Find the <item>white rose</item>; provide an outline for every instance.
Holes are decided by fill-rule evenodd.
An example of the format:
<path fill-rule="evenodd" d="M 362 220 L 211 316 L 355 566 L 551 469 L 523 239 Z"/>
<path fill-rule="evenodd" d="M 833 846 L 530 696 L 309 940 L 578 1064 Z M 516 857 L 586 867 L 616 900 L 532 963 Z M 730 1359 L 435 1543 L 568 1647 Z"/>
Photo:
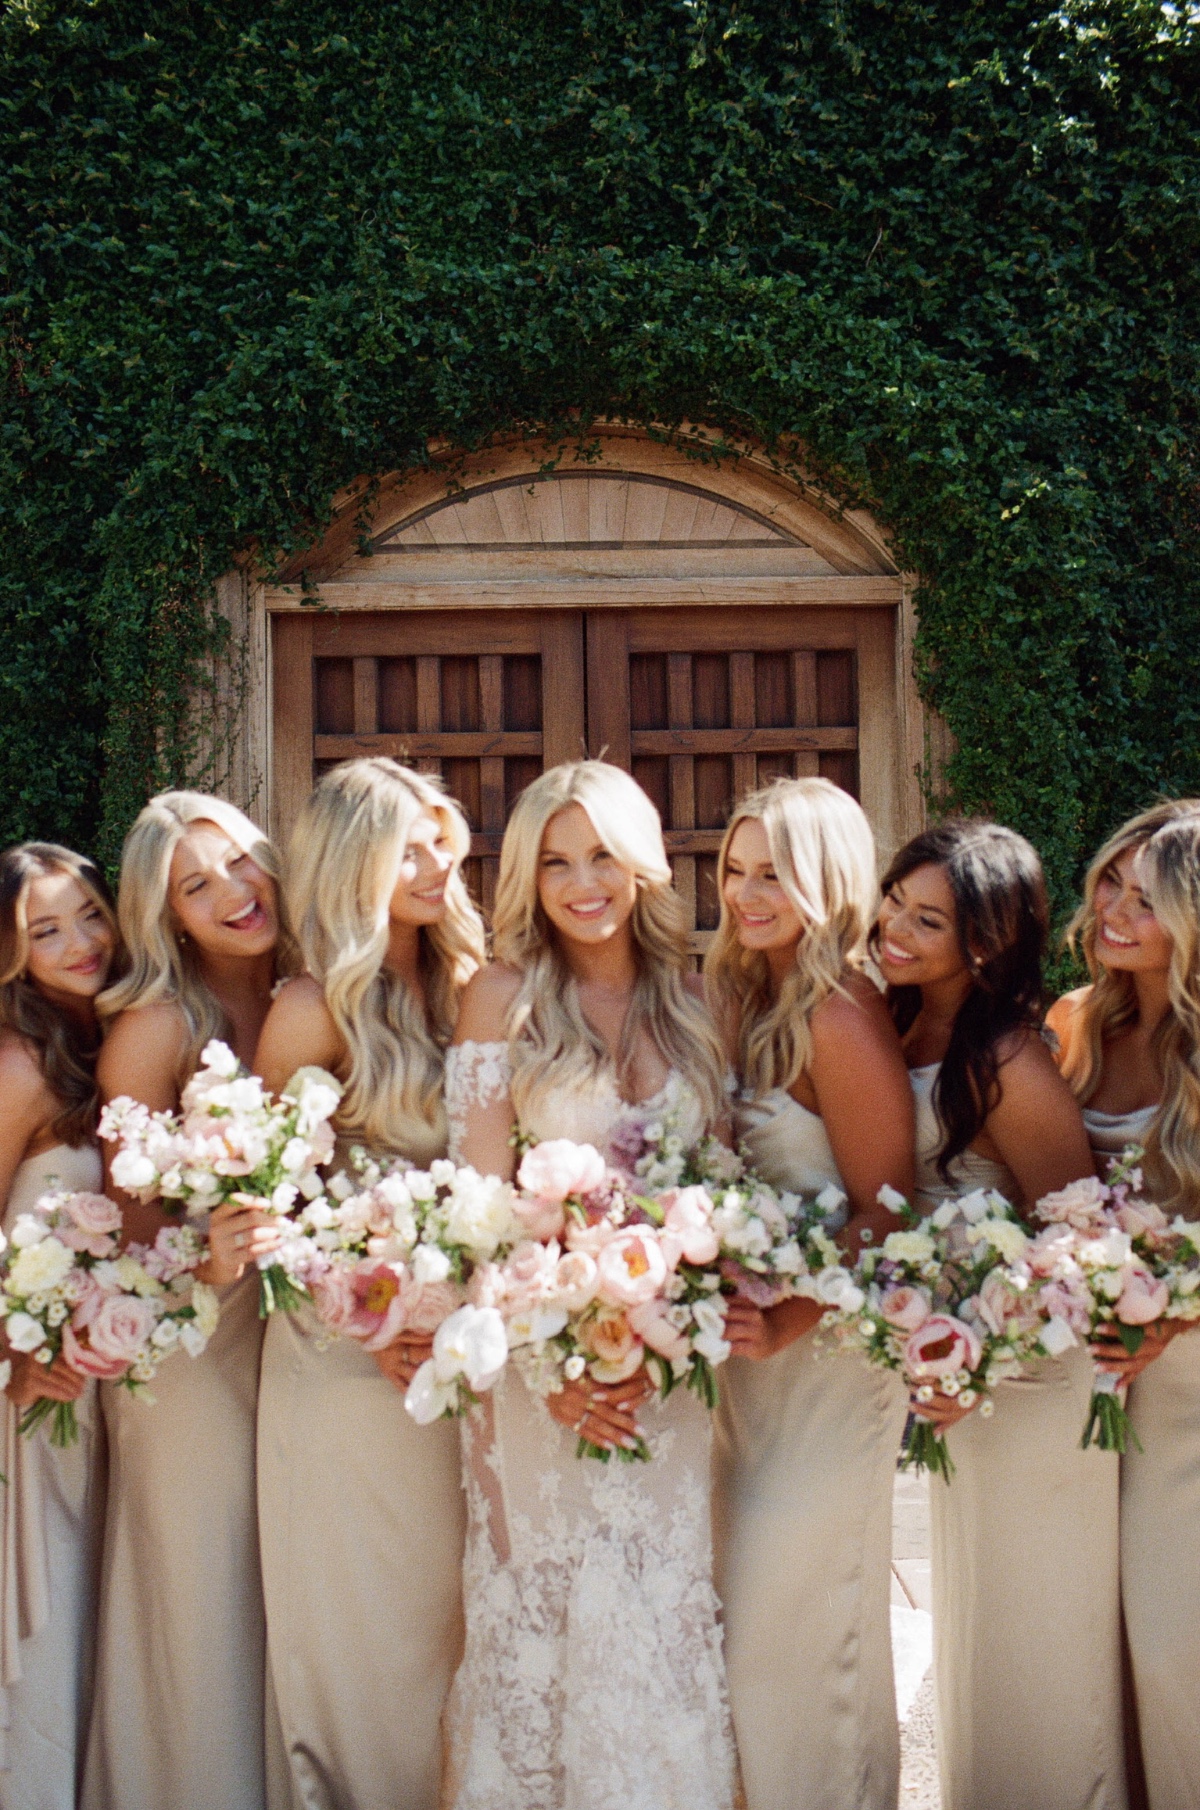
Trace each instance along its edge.
<path fill-rule="evenodd" d="M 433 1284 L 445 1281 L 450 1274 L 451 1268 L 449 1257 L 436 1245 L 418 1244 L 412 1255 L 412 1273 L 415 1281 L 421 1284 Z"/>
<path fill-rule="evenodd" d="M 13 1263 L 9 1275 L 9 1288 L 15 1295 L 26 1296 L 39 1291 L 50 1291 L 57 1287 L 74 1265 L 74 1254 L 56 1238 L 50 1236 L 33 1245 L 21 1249 Z"/>
<path fill-rule="evenodd" d="M 34 1214 L 21 1214 L 17 1219 L 12 1229 L 11 1240 L 14 1249 L 20 1250 L 34 1246 L 49 1236 L 49 1227 L 43 1219 Z"/>
<path fill-rule="evenodd" d="M 11 1348 L 23 1353 L 31 1353 L 36 1351 L 45 1343 L 45 1333 L 40 1323 L 29 1315 L 22 1312 L 17 1312 L 9 1315 L 5 1323 L 5 1329 L 7 1340 Z"/>

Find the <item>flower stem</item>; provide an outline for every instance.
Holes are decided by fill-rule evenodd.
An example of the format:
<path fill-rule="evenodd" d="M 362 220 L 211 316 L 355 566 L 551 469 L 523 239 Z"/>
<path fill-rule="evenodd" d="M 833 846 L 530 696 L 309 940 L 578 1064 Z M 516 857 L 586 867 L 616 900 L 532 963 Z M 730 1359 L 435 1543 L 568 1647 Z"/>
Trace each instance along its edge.
<path fill-rule="evenodd" d="M 259 1313 L 261 1318 L 266 1319 L 273 1312 L 296 1312 L 311 1299 L 308 1291 L 294 1281 L 280 1264 L 273 1264 L 259 1271 L 260 1288 Z"/>
<path fill-rule="evenodd" d="M 1092 1393 L 1088 1415 L 1081 1441 L 1081 1448 L 1086 1450 L 1093 1443 L 1102 1451 L 1114 1451 L 1122 1454 L 1126 1453 L 1130 1440 L 1140 1453 L 1143 1449 L 1133 1428 L 1126 1408 L 1119 1395 L 1111 1390 L 1103 1390 Z"/>
<path fill-rule="evenodd" d="M 78 1442 L 79 1433 L 75 1402 L 59 1402 L 47 1397 L 42 1397 L 22 1414 L 19 1424 L 19 1432 L 29 1437 L 48 1419 L 52 1423 L 48 1435 L 50 1444 L 62 1450 Z"/>
<path fill-rule="evenodd" d="M 947 1485 L 956 1469 L 943 1436 L 931 1422 L 917 1415 L 911 1422 L 905 1439 L 900 1462 L 900 1469 L 928 1470 L 932 1475 L 941 1475 Z"/>

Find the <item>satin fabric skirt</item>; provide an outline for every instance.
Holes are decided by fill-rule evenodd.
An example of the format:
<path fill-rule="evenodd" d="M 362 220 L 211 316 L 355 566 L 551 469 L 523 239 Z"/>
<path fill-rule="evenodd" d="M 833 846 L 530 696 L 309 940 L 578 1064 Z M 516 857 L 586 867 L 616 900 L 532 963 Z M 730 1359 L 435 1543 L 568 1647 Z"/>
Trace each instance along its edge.
<path fill-rule="evenodd" d="M 1200 1801 L 1200 1327 L 1177 1337 L 1129 1388 L 1128 1410 L 1143 1451 L 1131 1449 L 1121 1461 L 1121 1558 L 1124 1607 L 1133 1668 L 1141 1742 L 1151 1810 L 1193 1810 Z"/>
<path fill-rule="evenodd" d="M 890 1635 L 890 1553 L 893 1480 L 907 1397 L 896 1379 L 844 1353 L 817 1351 L 808 1335 L 781 1353 L 760 1362 L 733 1358 L 720 1372 L 721 1401 L 716 1418 L 715 1523 L 718 1591 L 723 1604 L 731 1704 L 748 1810 L 895 1810 L 899 1783 L 899 1752 Z"/>
<path fill-rule="evenodd" d="M 47 1423 L 28 1440 L 16 1431 L 20 1412 L 0 1397 L 5 1424 L 5 1535 L 16 1547 L 18 1637 L 12 1679 L 0 1692 L 0 1810 L 76 1810 L 90 1702 L 103 1502 L 103 1445 L 94 1383 L 89 1383 L 77 1405 L 79 1443 L 60 1451 L 49 1443 Z M 38 1602 L 27 1601 L 30 1578 L 36 1579 Z M 29 1525 L 26 1510 L 36 1511 L 37 1525 Z M 34 1562 L 22 1566 L 21 1553 Z"/>
<path fill-rule="evenodd" d="M 949 1431 L 946 1441 L 957 1470 L 949 1483 L 931 1479 L 934 1656 L 943 1810 L 1126 1810 L 1120 1647 L 1118 1458 L 1080 1445 L 1093 1380 L 1090 1356 L 1080 1347 L 1059 1360 L 1041 1362 L 1034 1376 L 998 1385 L 992 1419 L 973 1413 Z"/>
<path fill-rule="evenodd" d="M 152 1386 L 153 1406 L 108 1383 L 100 1389 L 109 1448 L 109 1490 L 102 1570 L 95 1696 L 82 1801 L 83 1810 L 263 1810 L 265 1799 L 265 1630 L 258 1551 L 255 1491 L 255 1418 L 262 1339 L 257 1276 L 252 1272 L 223 1294 L 220 1325 L 199 1360 L 177 1353 L 163 1365 Z"/>
<path fill-rule="evenodd" d="M 419 1427 L 404 1409 L 402 1394 L 382 1376 L 371 1355 L 351 1340 L 323 1340 L 306 1317 L 275 1314 L 269 1324 L 264 1348 L 258 1431 L 259 1516 L 271 1679 L 286 1748 L 285 1785 L 278 1801 L 293 1810 L 435 1810 L 440 1790 L 442 1710 L 462 1649 L 462 1571 L 466 1512 L 460 1472 L 459 1428 L 453 1420 Z"/>

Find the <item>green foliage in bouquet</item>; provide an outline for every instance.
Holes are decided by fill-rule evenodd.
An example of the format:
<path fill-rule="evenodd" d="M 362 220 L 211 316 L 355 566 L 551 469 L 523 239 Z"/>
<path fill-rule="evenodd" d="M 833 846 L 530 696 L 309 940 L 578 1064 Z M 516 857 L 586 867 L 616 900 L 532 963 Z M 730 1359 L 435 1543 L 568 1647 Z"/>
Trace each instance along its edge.
<path fill-rule="evenodd" d="M 112 858 L 147 790 L 197 771 L 188 703 L 222 645 L 212 583 L 242 554 L 270 564 L 317 538 L 339 485 L 422 462 L 431 436 L 473 446 L 499 431 L 548 431 L 575 458 L 600 415 L 675 431 L 687 420 L 766 440 L 786 468 L 799 454 L 837 497 L 877 512 L 920 582 L 919 679 L 957 737 L 949 800 L 1000 814 L 1045 850 L 1061 904 L 1101 832 L 1159 788 L 1200 790 L 1200 608 L 1196 600 L 1200 60 L 1194 7 L 1123 0 L 486 0 L 370 0 L 0 0 L 0 837 L 52 834 Z"/>

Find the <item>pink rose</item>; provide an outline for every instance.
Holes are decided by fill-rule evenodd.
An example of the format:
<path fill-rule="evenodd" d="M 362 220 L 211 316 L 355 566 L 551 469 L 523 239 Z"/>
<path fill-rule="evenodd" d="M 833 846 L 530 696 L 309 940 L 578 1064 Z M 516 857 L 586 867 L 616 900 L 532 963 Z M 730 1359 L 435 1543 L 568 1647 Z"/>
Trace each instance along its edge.
<path fill-rule="evenodd" d="M 531 1239 L 548 1241 L 562 1236 L 566 1221 L 566 1216 L 561 1202 L 536 1196 L 517 1196 L 513 1204 L 514 1213 L 523 1229 Z"/>
<path fill-rule="evenodd" d="M 891 1325 L 908 1332 L 914 1332 L 925 1323 L 932 1311 L 931 1301 L 925 1290 L 908 1286 L 893 1285 L 884 1290 L 880 1305 L 881 1316 Z"/>
<path fill-rule="evenodd" d="M 1038 1218 L 1048 1223 L 1066 1223 L 1080 1230 L 1089 1230 L 1103 1225 L 1110 1192 L 1096 1176 L 1092 1175 L 1076 1180 L 1063 1189 L 1050 1193 L 1038 1201 L 1035 1211 Z"/>
<path fill-rule="evenodd" d="M 963 1369 L 974 1370 L 982 1355 L 982 1342 L 974 1329 L 956 1317 L 946 1314 L 932 1314 L 907 1340 L 904 1353 L 905 1369 L 911 1378 L 918 1381 L 933 1381 L 950 1377 Z"/>
<path fill-rule="evenodd" d="M 342 1264 L 335 1264 L 313 1284 L 313 1294 L 318 1316 L 329 1329 L 336 1333 L 346 1333 L 355 1313 L 357 1302 L 348 1266 Z"/>
<path fill-rule="evenodd" d="M 70 1366 L 80 1375 L 111 1381 L 121 1378 L 129 1368 L 128 1360 L 104 1358 L 80 1340 L 72 1323 L 68 1322 L 63 1326 L 62 1345 L 63 1355 Z"/>
<path fill-rule="evenodd" d="M 116 1252 L 116 1235 L 121 1230 L 122 1218 L 119 1208 L 106 1196 L 89 1193 L 74 1193 L 64 1197 L 59 1201 L 60 1222 L 56 1235 L 64 1245 L 77 1252 L 85 1252 L 99 1259 L 110 1257 Z"/>
<path fill-rule="evenodd" d="M 1169 1223 L 1167 1217 L 1157 1205 L 1148 1201 L 1123 1201 L 1116 1212 L 1119 1226 L 1133 1238 L 1165 1231 Z"/>
<path fill-rule="evenodd" d="M 689 1352 L 689 1341 L 666 1317 L 666 1304 L 657 1299 L 629 1309 L 627 1317 L 630 1325 L 646 1346 L 670 1362 L 687 1357 Z"/>
<path fill-rule="evenodd" d="M 431 1335 L 464 1301 L 464 1291 L 454 1282 L 418 1283 L 407 1272 L 401 1284 L 401 1293 L 403 1320 L 402 1330 L 420 1336 Z M 389 1336 L 378 1343 L 368 1342 L 367 1349 L 381 1349 L 392 1340 Z"/>
<path fill-rule="evenodd" d="M 594 1299 L 599 1287 L 599 1275 L 597 1263 L 591 1255 L 583 1251 L 570 1251 L 559 1258 L 554 1281 L 554 1296 L 556 1303 L 569 1313 L 579 1312 Z"/>
<path fill-rule="evenodd" d="M 1031 1327 L 1036 1321 L 1036 1312 L 1031 1312 L 1029 1293 L 1013 1288 L 1001 1269 L 991 1271 L 985 1279 L 976 1298 L 980 1317 L 991 1332 L 998 1337 L 1015 1324 L 1024 1322 Z"/>
<path fill-rule="evenodd" d="M 1169 1291 L 1165 1282 L 1156 1279 L 1142 1263 L 1130 1263 L 1124 1266 L 1122 1291 L 1116 1303 L 1116 1316 L 1122 1323 L 1132 1325 L 1145 1325 L 1161 1317 L 1169 1304 Z"/>
<path fill-rule="evenodd" d="M 661 1289 L 668 1275 L 667 1263 L 659 1242 L 649 1229 L 637 1227 L 618 1232 L 599 1252 L 596 1259 L 599 1277 L 599 1294 L 604 1301 L 620 1306 L 632 1306 L 651 1300 Z"/>
<path fill-rule="evenodd" d="M 570 1197 L 585 1194 L 603 1185 L 606 1174 L 604 1160 L 596 1149 L 588 1144 L 579 1144 L 567 1139 L 551 1139 L 537 1145 L 525 1153 L 517 1174 L 519 1188 L 542 1200 L 561 1203 Z"/>
<path fill-rule="evenodd" d="M 157 1313 L 149 1302 L 133 1295 L 116 1295 L 105 1298 L 86 1327 L 91 1357 L 97 1362 L 128 1368 L 138 1356 L 157 1324 Z"/>
<path fill-rule="evenodd" d="M 681 1259 L 693 1265 L 704 1266 L 715 1261 L 720 1251 L 719 1240 L 711 1225 L 713 1204 L 704 1187 L 693 1186 L 672 1191 L 661 1198 L 660 1205 L 665 1209 L 664 1254 L 673 1269 Z"/>

